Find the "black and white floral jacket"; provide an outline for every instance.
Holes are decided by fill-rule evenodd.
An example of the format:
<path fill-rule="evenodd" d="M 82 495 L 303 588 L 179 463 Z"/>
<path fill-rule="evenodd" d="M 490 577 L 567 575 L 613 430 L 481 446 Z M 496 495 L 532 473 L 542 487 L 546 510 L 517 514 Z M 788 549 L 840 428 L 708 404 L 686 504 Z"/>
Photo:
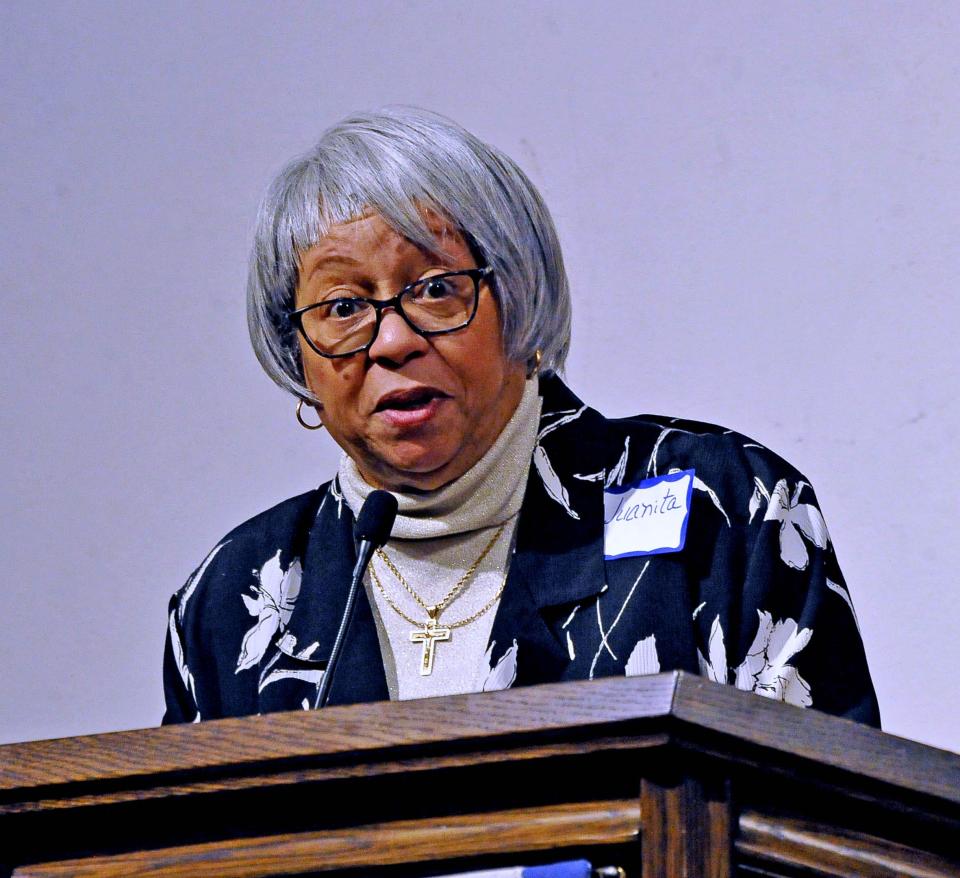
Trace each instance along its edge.
<path fill-rule="evenodd" d="M 549 682 L 682 669 L 768 697 L 879 725 L 879 713 L 854 610 L 811 485 L 784 460 L 740 434 L 702 423 L 648 416 L 609 420 L 578 400 L 557 377 L 541 378 L 543 409 L 507 583 L 493 625 L 485 661 L 477 669 L 476 692 Z M 334 482 L 283 502 L 236 528 L 219 543 L 171 600 L 164 665 L 166 724 L 311 707 L 340 621 L 355 554 L 352 514 Z M 362 592 L 349 639 L 328 700 L 337 705 L 389 698 L 374 619 Z M 683 523 L 682 548 L 655 545 L 638 552 L 604 551 L 612 521 L 662 512 L 643 487 L 674 484 L 684 478 L 689 489 Z"/>

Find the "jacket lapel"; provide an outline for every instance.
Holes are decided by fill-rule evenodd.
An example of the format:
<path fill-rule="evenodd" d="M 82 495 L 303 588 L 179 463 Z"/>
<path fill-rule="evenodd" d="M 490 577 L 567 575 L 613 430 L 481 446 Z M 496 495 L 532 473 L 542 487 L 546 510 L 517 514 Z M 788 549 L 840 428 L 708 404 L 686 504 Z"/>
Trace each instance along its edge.
<path fill-rule="evenodd" d="M 312 706 L 320 676 L 317 672 L 325 669 L 342 618 L 356 554 L 353 531 L 354 519 L 334 480 L 329 487 L 309 533 L 303 559 L 303 580 L 300 593 L 285 631 L 277 640 L 270 673 L 284 675 L 284 680 L 300 680 L 301 686 L 273 685 L 261 688 L 261 712 L 300 708 L 305 697 Z M 354 616 L 328 698 L 328 705 L 384 700 L 389 697 L 374 620 L 365 591 L 361 589 L 357 599 Z"/>
<path fill-rule="evenodd" d="M 609 451 L 605 418 L 579 401 L 557 378 L 541 379 L 543 403 L 538 441 L 517 528 L 515 552 L 491 634 L 493 663 L 517 641 L 517 675 L 514 685 L 527 685 L 558 680 L 571 660 L 560 627 L 571 606 L 598 595 L 604 587 L 603 530 L 603 480 Z"/>

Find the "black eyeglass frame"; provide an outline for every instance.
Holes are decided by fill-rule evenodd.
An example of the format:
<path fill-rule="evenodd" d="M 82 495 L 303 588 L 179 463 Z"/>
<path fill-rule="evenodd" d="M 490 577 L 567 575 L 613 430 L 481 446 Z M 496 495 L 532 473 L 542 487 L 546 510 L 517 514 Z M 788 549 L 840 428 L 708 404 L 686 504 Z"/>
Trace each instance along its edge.
<path fill-rule="evenodd" d="M 378 336 L 384 311 L 389 308 L 394 308 L 413 332 L 423 337 L 439 336 L 459 331 L 467 327 L 475 317 L 478 309 L 480 294 L 480 282 L 493 273 L 493 268 L 489 266 L 446 272 L 421 279 L 405 286 L 393 297 L 383 300 L 360 297 L 340 297 L 311 304 L 289 312 L 288 318 L 312 350 L 324 358 L 332 359 L 350 356 L 366 351 L 373 345 Z M 415 325 L 403 309 L 402 297 L 415 288 L 434 281 L 451 276 L 468 276 L 474 281 L 473 307 L 470 314 L 462 324 L 450 328 L 435 330 L 425 330 Z M 348 352 L 338 353 L 331 353 L 320 350 L 312 341 L 303 326 L 303 315 L 312 310 L 325 306 L 330 306 L 341 301 L 357 301 L 362 301 L 375 309 L 375 322 L 371 338 L 366 344 Z"/>

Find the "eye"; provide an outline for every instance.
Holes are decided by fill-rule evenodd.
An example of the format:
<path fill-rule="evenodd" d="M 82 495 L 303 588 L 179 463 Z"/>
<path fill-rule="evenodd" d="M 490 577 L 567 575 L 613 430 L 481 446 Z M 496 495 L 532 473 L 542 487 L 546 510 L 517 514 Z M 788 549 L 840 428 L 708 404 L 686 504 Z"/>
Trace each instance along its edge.
<path fill-rule="evenodd" d="M 428 278 L 413 292 L 416 299 L 428 301 L 433 300 L 438 300 L 450 297 L 456 293 L 456 288 L 454 283 L 454 279 L 446 276 L 441 275 L 434 277 Z"/>
<path fill-rule="evenodd" d="M 343 320 L 354 318 L 364 313 L 369 309 L 369 304 L 362 299 L 354 298 L 339 298 L 327 303 L 323 309 L 328 318 L 332 319 Z"/>

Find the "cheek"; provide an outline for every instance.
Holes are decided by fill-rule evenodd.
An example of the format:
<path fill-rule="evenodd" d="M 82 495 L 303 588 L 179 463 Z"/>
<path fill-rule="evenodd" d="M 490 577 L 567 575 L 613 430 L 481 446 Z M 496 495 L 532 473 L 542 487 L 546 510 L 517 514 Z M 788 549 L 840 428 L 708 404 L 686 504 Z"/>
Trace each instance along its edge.
<path fill-rule="evenodd" d="M 504 353 L 499 321 L 493 308 L 486 313 L 477 315 L 484 318 L 471 342 L 463 351 L 462 362 L 462 371 L 471 386 L 486 398 L 497 394 L 505 381 L 511 364 L 507 360 Z"/>
<path fill-rule="evenodd" d="M 314 352 L 307 347 L 305 343 L 301 340 L 299 344 L 300 356 L 300 360 L 304 383 L 314 396 L 319 398 L 320 383 L 318 373 L 319 365 L 317 360 L 321 359 L 316 356 Z"/>
<path fill-rule="evenodd" d="M 355 364 L 343 361 L 325 359 L 314 354 L 305 360 L 304 374 L 307 386 L 320 401 L 325 411 L 342 411 L 355 394 L 356 375 L 357 371 Z"/>

